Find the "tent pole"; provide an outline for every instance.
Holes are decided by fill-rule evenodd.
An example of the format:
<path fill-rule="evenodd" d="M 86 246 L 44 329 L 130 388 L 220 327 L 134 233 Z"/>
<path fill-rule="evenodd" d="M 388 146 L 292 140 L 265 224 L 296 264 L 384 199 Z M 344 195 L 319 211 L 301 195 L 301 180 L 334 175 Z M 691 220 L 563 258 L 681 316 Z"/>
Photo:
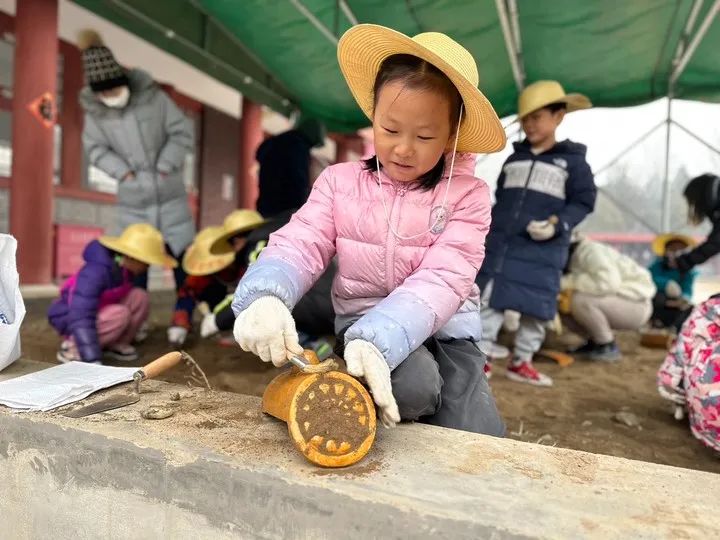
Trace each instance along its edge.
<path fill-rule="evenodd" d="M 343 12 L 349 21 L 353 26 L 358 24 L 358 20 L 348 4 L 346 0 L 340 0 L 339 4 Z"/>
<path fill-rule="evenodd" d="M 716 0 L 711 6 L 699 28 L 677 62 L 671 75 L 669 84 L 673 85 L 679 79 L 695 52 L 697 48 L 709 29 L 715 17 L 720 10 L 720 0 Z"/>
<path fill-rule="evenodd" d="M 640 137 L 634 141 L 623 150 L 610 161 L 605 164 L 605 165 L 596 171 L 594 171 L 594 175 L 597 176 L 604 172 L 616 163 L 625 155 L 648 137 L 654 132 L 664 125 L 666 121 L 664 120 L 659 123 L 646 132 Z"/>
<path fill-rule="evenodd" d="M 672 119 L 672 124 L 676 126 L 680 129 L 712 151 L 720 156 L 720 148 L 716 148 L 686 127 L 678 122 Z"/>
<path fill-rule="evenodd" d="M 672 114 L 673 86 L 671 82 L 668 92 L 668 101 L 666 122 L 665 166 L 662 199 L 662 217 L 661 230 L 666 233 L 670 231 L 670 213 L 671 209 L 670 192 L 670 158 L 671 136 Z"/>
<path fill-rule="evenodd" d="M 672 66 L 676 66 L 686 47 L 691 33 L 693 29 L 701 8 L 704 4 L 704 0 L 695 0 L 690 13 L 681 37 L 677 47 L 675 57 L 674 55 Z"/>
<path fill-rule="evenodd" d="M 511 28 L 510 23 L 507 6 L 504 0 L 496 0 L 496 6 L 506 47 L 511 65 L 512 71 L 516 86 L 519 92 L 524 88 L 524 77 L 522 67 L 519 60 L 519 53 L 517 49 Z M 515 14 L 517 14 L 517 10 L 515 7 Z"/>
<path fill-rule="evenodd" d="M 334 45 L 337 46 L 339 40 L 332 32 L 329 28 L 322 23 L 300 0 L 289 0 L 292 5 L 322 34 Z"/>
<path fill-rule="evenodd" d="M 256 88 L 279 102 L 285 107 L 290 106 L 290 100 L 285 96 L 269 88 L 260 82 L 254 79 L 244 72 L 211 53 L 183 36 L 175 33 L 172 29 L 164 26 L 142 12 L 129 5 L 124 0 L 110 0 L 111 4 L 123 11 L 130 16 L 151 28 L 163 34 L 167 39 L 171 39 L 177 43 L 197 53 L 207 59 L 210 63 L 222 68 L 229 73 L 243 81 L 243 84 Z M 272 81 L 277 84 L 277 80 L 273 77 Z M 268 76 L 272 77 L 271 73 L 267 73 Z"/>

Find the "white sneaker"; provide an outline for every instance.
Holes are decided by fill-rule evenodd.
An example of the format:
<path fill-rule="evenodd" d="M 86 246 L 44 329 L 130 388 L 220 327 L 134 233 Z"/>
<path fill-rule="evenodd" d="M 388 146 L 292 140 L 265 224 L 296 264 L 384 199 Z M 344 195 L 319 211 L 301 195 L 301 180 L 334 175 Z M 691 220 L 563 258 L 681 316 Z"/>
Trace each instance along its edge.
<path fill-rule="evenodd" d="M 133 340 L 134 344 L 139 344 L 145 341 L 149 335 L 151 329 L 149 324 L 146 320 L 141 326 L 137 332 Z"/>
<path fill-rule="evenodd" d="M 480 351 L 486 355 L 489 359 L 497 360 L 506 358 L 511 354 L 508 348 L 496 343 L 484 340 L 479 343 L 479 347 Z"/>

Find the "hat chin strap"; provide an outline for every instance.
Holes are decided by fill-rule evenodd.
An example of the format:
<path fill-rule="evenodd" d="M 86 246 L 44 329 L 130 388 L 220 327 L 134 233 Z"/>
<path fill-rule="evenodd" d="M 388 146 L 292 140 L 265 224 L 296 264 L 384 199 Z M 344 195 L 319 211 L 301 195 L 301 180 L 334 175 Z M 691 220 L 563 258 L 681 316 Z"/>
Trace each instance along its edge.
<path fill-rule="evenodd" d="M 381 200 L 383 207 L 386 221 L 389 229 L 397 239 L 406 240 L 410 240 L 424 235 L 431 231 L 443 220 L 447 217 L 447 211 L 446 204 L 453 173 L 459 135 L 459 130 L 465 105 L 461 104 L 460 112 L 456 130 L 451 160 L 448 180 L 442 204 L 439 208 L 436 218 L 430 227 L 422 232 L 411 236 L 404 236 L 398 233 L 392 225 L 390 221 L 390 217 L 385 200 L 380 177 L 381 173 L 379 159 L 376 152 L 377 183 L 380 188 Z"/>

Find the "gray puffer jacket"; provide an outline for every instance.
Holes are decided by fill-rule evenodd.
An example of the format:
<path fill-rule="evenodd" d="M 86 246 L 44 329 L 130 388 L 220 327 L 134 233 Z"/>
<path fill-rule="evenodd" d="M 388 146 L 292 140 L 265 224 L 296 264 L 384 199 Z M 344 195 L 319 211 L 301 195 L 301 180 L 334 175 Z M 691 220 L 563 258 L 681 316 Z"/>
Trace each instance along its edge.
<path fill-rule="evenodd" d="M 188 120 L 169 97 L 165 94 L 147 73 L 141 70 L 130 70 L 128 74 L 131 100 L 123 110 L 106 107 L 87 86 L 80 94 L 80 102 L 86 113 L 83 134 L 83 144 L 90 163 L 119 181 L 117 233 L 132 223 L 146 222 L 154 225 L 160 230 L 174 254 L 179 255 L 191 242 L 195 233 L 195 226 L 191 216 L 183 179 L 183 167 L 186 154 L 193 148 L 193 134 Z M 136 174 L 133 180 L 120 181 L 131 170 Z"/>

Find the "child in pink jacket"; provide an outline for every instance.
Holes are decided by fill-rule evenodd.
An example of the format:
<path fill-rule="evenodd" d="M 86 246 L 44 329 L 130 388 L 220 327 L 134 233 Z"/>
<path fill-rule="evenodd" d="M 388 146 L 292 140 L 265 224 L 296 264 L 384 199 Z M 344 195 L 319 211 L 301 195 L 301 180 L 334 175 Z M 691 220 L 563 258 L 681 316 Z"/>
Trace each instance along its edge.
<path fill-rule="evenodd" d="M 364 378 L 377 405 L 379 418 L 388 428 L 401 420 L 417 420 L 457 429 L 499 435 L 505 432 L 483 371 L 485 359 L 477 347 L 481 332 L 478 289 L 473 281 L 484 259 L 484 242 L 490 223 L 490 199 L 487 184 L 472 176 L 473 158 L 455 152 L 495 152 L 505 147 L 505 133 L 490 103 L 477 88 L 479 73 L 469 52 L 442 33 L 423 33 L 412 38 L 382 26 L 365 24 L 352 27 L 339 42 L 338 59 L 347 83 L 363 111 L 372 119 L 376 156 L 365 161 L 338 164 L 327 168 L 315 183 L 308 201 L 294 216 L 290 223 L 272 235 L 268 246 L 242 279 L 234 296 L 235 336 L 241 347 L 280 367 L 301 350 L 290 310 L 321 275 L 333 256 L 337 255 L 338 269 L 332 291 L 338 337 L 349 374 Z"/>

